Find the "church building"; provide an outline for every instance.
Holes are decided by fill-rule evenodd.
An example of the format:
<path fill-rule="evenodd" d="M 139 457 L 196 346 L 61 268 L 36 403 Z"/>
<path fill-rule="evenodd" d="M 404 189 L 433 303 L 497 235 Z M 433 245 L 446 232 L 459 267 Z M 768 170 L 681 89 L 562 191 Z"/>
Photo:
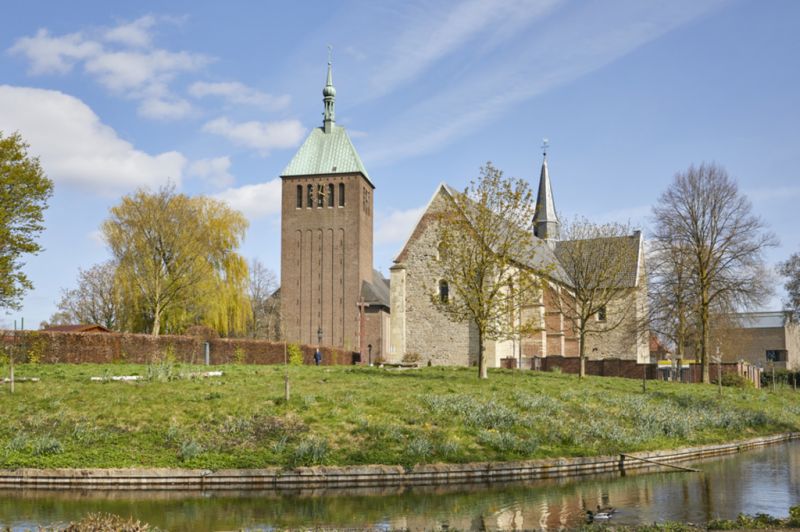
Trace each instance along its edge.
<path fill-rule="evenodd" d="M 282 173 L 280 320 L 283 335 L 288 342 L 335 347 L 360 352 L 362 364 L 374 359 L 395 362 L 414 360 L 421 364 L 473 365 L 477 357 L 477 335 L 469 324 L 452 322 L 434 305 L 431 289 L 448 290 L 437 269 L 438 238 L 434 212 L 447 206 L 448 197 L 458 193 L 444 183 L 438 186 L 425 211 L 393 263 L 390 282 L 373 268 L 373 198 L 375 187 L 344 127 L 335 124 L 335 91 L 330 61 L 323 93 L 324 108 L 322 126 L 313 129 Z M 528 305 L 526 311 L 535 315 L 541 324 L 540 331 L 514 340 L 486 342 L 487 366 L 498 367 L 512 360 L 521 367 L 531 368 L 536 356 L 578 356 L 578 340 L 575 332 L 555 303 L 557 297 L 569 296 L 569 284 L 558 261 L 559 252 L 571 243 L 559 240 L 559 223 L 545 154 L 541 170 L 531 242 L 521 248 L 523 266 L 542 272 L 545 265 L 551 271 L 539 298 Z M 587 351 L 592 357 L 621 357 L 646 362 L 649 356 L 648 334 L 621 327 L 601 337 L 587 339 Z M 643 288 L 646 284 L 642 236 L 639 231 L 621 238 L 634 252 L 625 276 L 625 297 L 637 297 L 635 321 L 647 310 Z M 606 311 L 615 312 L 612 304 Z"/>
<path fill-rule="evenodd" d="M 282 173 L 281 248 L 281 321 L 285 338 L 291 342 L 338 347 L 360 352 L 366 357 L 370 350 L 376 357 L 384 354 L 388 348 L 389 308 L 388 282 L 373 268 L 373 192 L 375 188 L 345 129 L 335 123 L 335 90 L 332 79 L 332 67 L 329 61 L 326 83 L 323 90 L 324 113 L 321 127 L 314 128 Z"/>

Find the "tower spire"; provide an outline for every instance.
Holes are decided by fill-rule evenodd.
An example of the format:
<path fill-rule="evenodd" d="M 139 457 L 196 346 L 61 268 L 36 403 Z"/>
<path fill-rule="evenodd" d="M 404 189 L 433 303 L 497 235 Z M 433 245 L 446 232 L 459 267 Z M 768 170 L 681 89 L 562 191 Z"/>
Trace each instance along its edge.
<path fill-rule="evenodd" d="M 536 207 L 533 220 L 534 224 L 534 235 L 545 240 L 552 240 L 558 238 L 560 223 L 557 216 L 553 197 L 547 162 L 547 151 L 549 144 L 548 139 L 543 139 L 543 160 L 540 175 Z"/>
<path fill-rule="evenodd" d="M 325 133 L 330 133 L 334 126 L 335 120 L 335 99 L 336 91 L 333 85 L 332 78 L 332 45 L 328 45 L 328 65 L 326 85 L 323 90 L 324 113 L 323 114 L 323 129 Z"/>

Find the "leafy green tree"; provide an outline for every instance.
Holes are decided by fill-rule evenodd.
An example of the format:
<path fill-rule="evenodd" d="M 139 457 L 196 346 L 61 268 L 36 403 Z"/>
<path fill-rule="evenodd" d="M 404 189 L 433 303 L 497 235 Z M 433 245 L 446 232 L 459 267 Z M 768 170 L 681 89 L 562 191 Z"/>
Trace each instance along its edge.
<path fill-rule="evenodd" d="M 205 197 L 190 197 L 175 192 L 174 187 L 166 186 L 153 193 L 141 189 L 123 198 L 119 204 L 111 209 L 111 216 L 101 228 L 117 263 L 117 280 L 133 313 L 131 330 L 147 330 L 157 336 L 163 328 L 171 332 L 178 332 L 193 324 L 203 324 L 216 328 L 222 335 L 240 334 L 245 330 L 250 317 L 250 309 L 246 291 L 248 274 L 247 263 L 236 251 L 244 236 L 248 224 L 243 215 L 219 201 Z"/>
<path fill-rule="evenodd" d="M 36 237 L 44 228 L 43 212 L 53 191 L 53 183 L 45 174 L 37 157 L 29 156 L 28 146 L 17 132 L 7 137 L 0 131 L 0 308 L 19 308 L 19 302 L 25 291 L 32 288 L 32 284 L 23 271 L 22 255 L 35 254 L 43 250 L 36 241 Z"/>
<path fill-rule="evenodd" d="M 542 280 L 547 268 L 533 268 L 526 261 L 535 254 L 532 226 L 534 214 L 533 193 L 525 180 L 504 177 L 502 171 L 487 163 L 481 170 L 480 176 L 461 193 L 452 194 L 452 203 L 437 215 L 440 239 L 438 265 L 440 278 L 446 282 L 446 292 L 439 291 L 433 299 L 435 305 L 453 321 L 469 323 L 477 331 L 478 347 L 478 375 L 483 379 L 488 377 L 485 355 L 485 341 L 510 339 L 532 331 L 539 325 L 537 320 L 522 311 L 541 295 Z"/>

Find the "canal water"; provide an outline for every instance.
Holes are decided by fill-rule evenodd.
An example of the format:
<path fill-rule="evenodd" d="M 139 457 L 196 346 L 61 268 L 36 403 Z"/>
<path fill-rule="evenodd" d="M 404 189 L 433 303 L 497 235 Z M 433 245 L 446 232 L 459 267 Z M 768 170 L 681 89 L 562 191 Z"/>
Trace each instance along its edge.
<path fill-rule="evenodd" d="M 573 528 L 585 522 L 585 510 L 611 506 L 617 509 L 609 524 L 639 524 L 669 521 L 704 523 L 713 518 L 733 518 L 740 512 L 787 516 L 789 506 L 800 504 L 800 440 L 694 464 L 702 473 L 671 471 L 617 475 L 605 475 L 559 480 L 444 487 L 343 490 L 244 491 L 179 492 L 171 491 L 94 491 L 0 490 L 0 529 L 23 530 L 68 523 L 90 512 L 107 512 L 135 518 L 165 530 L 182 531 L 294 528 L 407 529 L 418 530 L 443 529 L 475 530 L 548 529 Z"/>

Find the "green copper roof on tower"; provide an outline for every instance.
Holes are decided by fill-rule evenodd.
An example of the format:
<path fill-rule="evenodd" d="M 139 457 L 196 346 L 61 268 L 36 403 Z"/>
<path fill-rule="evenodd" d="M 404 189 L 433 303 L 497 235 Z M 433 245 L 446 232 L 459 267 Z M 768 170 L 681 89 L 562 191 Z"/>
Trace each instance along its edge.
<path fill-rule="evenodd" d="M 281 175 L 285 177 L 327 174 L 361 173 L 369 180 L 367 172 L 347 133 L 343 127 L 335 125 L 335 118 L 334 105 L 336 92 L 332 80 L 332 63 L 329 58 L 326 84 L 323 90 L 324 113 L 322 127 L 314 128 L 292 159 Z"/>

